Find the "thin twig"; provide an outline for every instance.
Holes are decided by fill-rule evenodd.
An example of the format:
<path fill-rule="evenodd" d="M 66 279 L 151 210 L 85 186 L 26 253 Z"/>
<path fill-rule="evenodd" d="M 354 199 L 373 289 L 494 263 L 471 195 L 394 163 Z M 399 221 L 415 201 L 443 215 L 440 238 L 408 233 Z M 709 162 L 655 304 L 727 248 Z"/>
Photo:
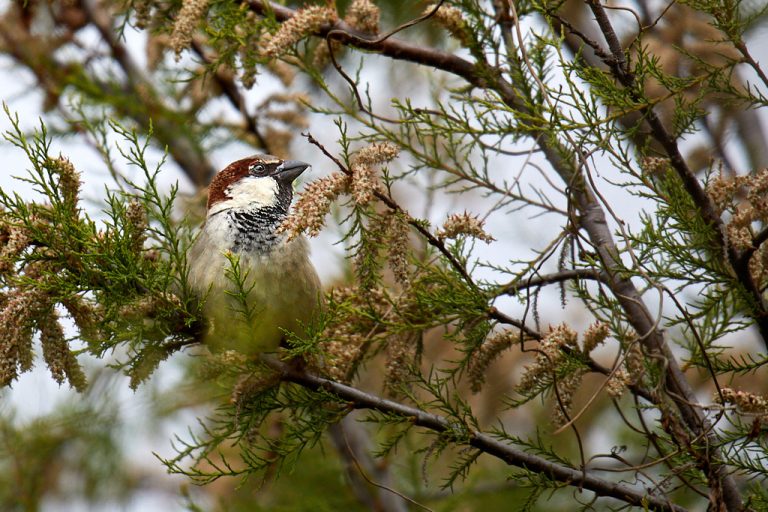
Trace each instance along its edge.
<path fill-rule="evenodd" d="M 259 129 L 256 117 L 248 113 L 246 102 L 237 85 L 231 75 L 218 68 L 211 73 L 217 84 L 231 104 L 242 116 L 247 132 L 253 134 L 260 147 L 268 151 L 268 144 L 263 135 Z M 193 37 L 191 42 L 192 48 L 203 61 L 205 64 L 210 66 L 215 60 L 215 56 L 210 54 L 205 48 L 199 37 Z"/>
<path fill-rule="evenodd" d="M 591 280 L 602 281 L 606 279 L 598 270 L 590 269 L 572 269 L 549 274 L 537 275 L 532 274 L 528 279 L 517 279 L 507 285 L 503 285 L 497 293 L 500 295 L 514 295 L 523 289 L 534 288 L 551 284 L 561 283 L 565 281 L 586 279 L 584 280 Z"/>

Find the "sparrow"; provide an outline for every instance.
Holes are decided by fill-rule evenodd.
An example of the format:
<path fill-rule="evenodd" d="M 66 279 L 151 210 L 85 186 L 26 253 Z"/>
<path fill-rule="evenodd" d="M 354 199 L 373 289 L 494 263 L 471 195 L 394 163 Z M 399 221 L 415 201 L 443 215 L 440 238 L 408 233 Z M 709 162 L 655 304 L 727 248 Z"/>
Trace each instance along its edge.
<path fill-rule="evenodd" d="M 285 160 L 269 155 L 256 155 L 233 162 L 216 174 L 209 187 L 206 218 L 199 234 L 188 252 L 188 282 L 193 292 L 204 300 L 203 312 L 210 326 L 205 342 L 213 349 L 232 349 L 251 354 L 277 350 L 284 337 L 284 330 L 300 333 L 311 320 L 319 305 L 320 283 L 317 273 L 309 258 L 308 244 L 303 235 L 290 240 L 277 229 L 287 216 L 292 202 L 294 180 L 308 168 L 310 164 L 293 160 Z M 243 285 L 239 289 L 232 277 L 236 265 Z"/>

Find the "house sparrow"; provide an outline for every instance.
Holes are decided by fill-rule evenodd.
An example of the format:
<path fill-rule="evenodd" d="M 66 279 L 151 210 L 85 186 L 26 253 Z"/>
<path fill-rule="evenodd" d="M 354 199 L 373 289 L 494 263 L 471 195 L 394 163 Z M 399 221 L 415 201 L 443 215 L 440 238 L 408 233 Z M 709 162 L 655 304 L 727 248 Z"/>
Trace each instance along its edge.
<path fill-rule="evenodd" d="M 283 330 L 300 333 L 318 307 L 320 284 L 317 274 L 309 258 L 308 244 L 304 236 L 289 240 L 277 230 L 288 214 L 293 194 L 292 183 L 310 165 L 299 161 L 285 161 L 270 155 L 255 155 L 232 163 L 217 174 L 210 184 L 206 219 L 200 233 L 188 253 L 189 270 L 188 281 L 193 291 L 205 300 L 204 313 L 211 324 L 211 329 L 206 341 L 213 349 L 230 348 L 246 353 L 264 352 L 276 349 L 284 336 Z M 231 276 L 237 261 L 244 286 L 242 290 L 247 299 L 247 308 L 236 298 L 237 288 Z"/>

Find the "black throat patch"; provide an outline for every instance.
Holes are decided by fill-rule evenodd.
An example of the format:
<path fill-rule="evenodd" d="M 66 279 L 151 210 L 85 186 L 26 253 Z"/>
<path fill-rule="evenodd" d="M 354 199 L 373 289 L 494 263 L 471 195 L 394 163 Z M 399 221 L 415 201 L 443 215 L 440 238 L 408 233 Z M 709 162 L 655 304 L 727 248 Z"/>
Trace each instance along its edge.
<path fill-rule="evenodd" d="M 278 180 L 278 193 L 274 205 L 249 208 L 230 209 L 225 211 L 229 223 L 235 234 L 231 250 L 236 253 L 241 252 L 254 252 L 262 254 L 268 253 L 283 240 L 284 235 L 275 233 L 277 229 L 287 217 L 292 199 L 293 194 L 291 185 L 282 183 Z"/>

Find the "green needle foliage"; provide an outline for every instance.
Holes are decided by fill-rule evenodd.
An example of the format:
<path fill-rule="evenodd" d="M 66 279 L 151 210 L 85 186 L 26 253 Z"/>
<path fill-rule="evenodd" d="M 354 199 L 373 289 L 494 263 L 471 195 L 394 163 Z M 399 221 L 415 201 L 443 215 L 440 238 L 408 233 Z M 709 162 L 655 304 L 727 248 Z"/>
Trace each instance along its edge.
<path fill-rule="evenodd" d="M 107 191 L 102 220 L 94 221 L 80 205 L 80 174 L 68 159 L 50 154 L 51 140 L 44 124 L 28 136 L 20 128 L 18 116 L 5 109 L 14 130 L 6 133 L 6 140 L 25 152 L 31 166 L 26 175 L 17 178 L 30 184 L 44 202 L 29 202 L 17 194 L 0 191 L 4 248 L 1 275 L 4 332 L 2 341 L 3 361 L 2 382 L 7 385 L 33 366 L 33 336 L 39 332 L 45 362 L 57 383 L 65 382 L 81 392 L 86 386 L 86 377 L 77 358 L 79 352 L 88 352 L 99 359 L 118 350 L 128 358 L 123 367 L 130 376 L 133 388 L 148 377 L 161 361 L 193 338 L 197 323 L 196 304 L 190 300 L 184 276 L 186 272 L 185 250 L 188 236 L 171 217 L 176 189 L 160 192 L 156 182 L 162 163 L 150 170 L 145 159 L 149 139 L 140 140 L 137 134 L 114 123 L 111 128 L 126 141 L 118 150 L 128 164 L 138 167 L 144 176 L 139 184 L 126 181 L 119 190 Z M 77 327 L 76 337 L 67 339 L 59 317 L 67 315 Z"/>
<path fill-rule="evenodd" d="M 171 355 L 180 352 L 197 422 L 173 440 L 174 455 L 156 455 L 165 470 L 200 485 L 209 498 L 225 485 L 228 497 L 200 501 L 222 510 L 252 510 L 282 502 L 290 509 L 358 508 L 380 510 L 479 508 L 598 510 L 762 510 L 766 508 L 768 398 L 759 384 L 768 363 L 768 154 L 759 112 L 767 105 L 768 78 L 749 45 L 767 17 L 763 4 L 736 1 L 650 2 L 455 0 L 426 3 L 374 0 L 284 2 L 212 0 L 53 2 L 45 8 L 63 36 L 40 40 L 34 27 L 39 8 L 12 6 L 0 20 L 0 49 L 34 74 L 55 117 L 28 134 L 7 106 L 9 143 L 28 157 L 29 171 L 13 173 L 35 191 L 35 198 L 0 190 L 0 385 L 11 386 L 36 364 L 45 364 L 56 382 L 88 391 L 83 359 L 122 370 L 135 390 L 165 368 Z M 160 177 L 175 164 L 187 181 L 202 189 L 215 167 L 208 157 L 226 160 L 244 147 L 276 155 L 311 154 L 313 166 L 329 171 L 304 183 L 279 234 L 287 239 L 328 233 L 344 252 L 343 277 L 328 287 L 319 312 L 302 333 L 285 332 L 285 346 L 271 354 L 248 354 L 223 340 L 206 345 L 202 302 L 188 290 L 186 252 L 194 235 L 176 186 L 162 189 Z M 55 135 L 84 132 L 114 179 L 97 214 L 83 204 L 77 163 L 51 151 Z M 235 253 L 222 275 L 233 283 L 233 321 L 247 325 L 254 314 L 246 272 Z M 104 44 L 66 62 L 84 26 L 92 26 Z M 147 37 L 144 60 L 115 31 Z M 157 166 L 148 162 L 153 143 L 165 152 Z M 184 491 L 190 510 L 204 510 L 193 493 Z M 287 499 L 298 488 L 307 501 Z M 129 181 L 125 167 L 139 171 Z"/>

